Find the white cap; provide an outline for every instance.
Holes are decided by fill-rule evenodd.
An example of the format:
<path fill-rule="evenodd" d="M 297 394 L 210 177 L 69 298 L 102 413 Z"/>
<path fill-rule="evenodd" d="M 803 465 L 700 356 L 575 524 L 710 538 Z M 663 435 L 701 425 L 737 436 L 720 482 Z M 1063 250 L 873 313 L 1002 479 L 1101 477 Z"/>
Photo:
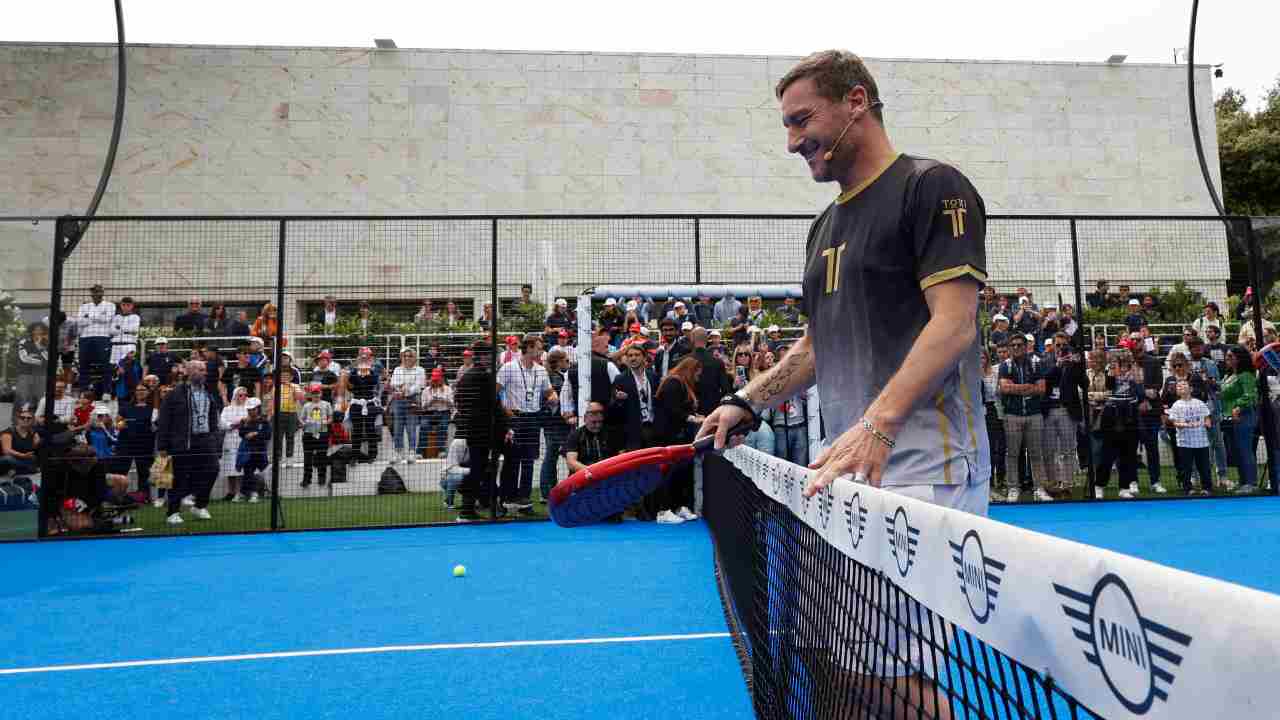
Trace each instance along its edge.
<path fill-rule="evenodd" d="M 685 303 L 681 301 L 677 301 L 674 305 L 673 307 L 678 308 L 684 308 L 686 307 Z"/>
<path fill-rule="evenodd" d="M 1034 344 L 1035 340 L 1035 339 L 1034 335 L 1030 334 L 1026 334 L 1024 337 L 1027 342 L 1030 343 Z"/>
<path fill-rule="evenodd" d="M 640 329 L 640 334 L 645 337 L 647 337 L 651 334 L 649 328 L 642 325 Z"/>
<path fill-rule="evenodd" d="M 629 310 L 635 310 L 638 306 L 637 302 L 633 300 L 627 301 L 626 308 Z"/>
<path fill-rule="evenodd" d="M 246 402 L 246 409 L 250 409 L 259 408 L 262 404 L 260 399 L 256 398 L 249 398 Z"/>
<path fill-rule="evenodd" d="M 249 340 L 250 343 L 256 343 L 261 345 L 265 344 L 261 338 L 254 336 L 256 337 L 250 337 Z"/>
<path fill-rule="evenodd" d="M 1140 301 L 1136 299 L 1130 299 L 1128 302 L 1129 305 L 1140 305 Z"/>
<path fill-rule="evenodd" d="M 1053 337 L 1046 337 L 1043 343 L 1047 346 L 1055 343 L 1055 341 Z"/>
<path fill-rule="evenodd" d="M 153 343 L 157 345 L 162 344 L 168 344 L 168 339 L 163 337 L 156 337 Z"/>
<path fill-rule="evenodd" d="M 680 328 L 684 331 L 692 330 L 695 327 L 691 321 L 685 321 Z M 713 334 L 717 333 L 713 330 Z"/>
<path fill-rule="evenodd" d="M 563 298 L 557 298 L 554 304 L 557 306 L 567 306 L 567 301 Z"/>
<path fill-rule="evenodd" d="M 1004 315 L 1000 313 L 998 313 L 993 316 L 993 321 L 1003 321 L 1008 322 L 1009 318 Z"/>
<path fill-rule="evenodd" d="M 616 299 L 612 298 L 609 298 L 605 301 L 604 305 L 607 307 L 615 306 L 617 303 Z"/>
<path fill-rule="evenodd" d="M 1042 307 L 1045 310 L 1057 310 L 1057 306 L 1055 305 L 1046 305 Z"/>
<path fill-rule="evenodd" d="M 771 333 L 775 332 L 779 332 L 780 330 L 779 326 L 775 325 L 770 325 L 767 329 L 768 332 Z"/>
<path fill-rule="evenodd" d="M 1019 299 L 1019 303 L 1023 303 L 1030 302 L 1029 298 L 1026 296 L 1021 296 Z"/>
<path fill-rule="evenodd" d="M 722 337 L 722 334 L 720 330 L 711 330 L 709 334 L 710 337 Z"/>

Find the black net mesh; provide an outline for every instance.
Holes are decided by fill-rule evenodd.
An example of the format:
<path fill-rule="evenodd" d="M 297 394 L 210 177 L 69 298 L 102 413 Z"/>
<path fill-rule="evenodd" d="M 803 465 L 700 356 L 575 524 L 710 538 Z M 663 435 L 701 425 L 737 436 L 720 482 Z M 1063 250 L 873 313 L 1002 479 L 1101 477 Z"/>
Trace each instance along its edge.
<path fill-rule="evenodd" d="M 708 456 L 704 463 L 704 514 L 713 538 L 718 581 L 725 613 L 758 719 L 907 718 L 1092 718 L 1099 717 L 1056 687 L 1051 679 L 1008 657 L 911 598 L 878 571 L 851 560 L 722 457 Z"/>

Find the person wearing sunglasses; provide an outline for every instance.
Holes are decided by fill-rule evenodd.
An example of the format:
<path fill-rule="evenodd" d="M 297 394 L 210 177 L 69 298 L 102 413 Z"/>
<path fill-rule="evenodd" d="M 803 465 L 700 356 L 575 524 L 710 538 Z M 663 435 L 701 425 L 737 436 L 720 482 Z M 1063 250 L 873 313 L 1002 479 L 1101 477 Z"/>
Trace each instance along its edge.
<path fill-rule="evenodd" d="M 34 414 L 29 405 L 20 408 L 15 417 L 14 426 L 0 432 L 0 477 L 11 472 L 17 475 L 32 475 L 38 473 L 36 453 L 40 445 L 40 438 L 34 431 Z"/>

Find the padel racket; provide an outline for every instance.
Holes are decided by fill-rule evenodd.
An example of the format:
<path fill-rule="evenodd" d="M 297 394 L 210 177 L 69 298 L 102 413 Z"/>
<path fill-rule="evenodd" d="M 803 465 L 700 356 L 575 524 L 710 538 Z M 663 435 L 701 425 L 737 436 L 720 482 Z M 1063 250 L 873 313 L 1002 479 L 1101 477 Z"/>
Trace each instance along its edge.
<path fill-rule="evenodd" d="M 571 527 L 594 524 L 623 511 L 652 492 L 664 482 L 671 466 L 692 460 L 696 455 L 712 448 L 715 435 L 709 435 L 691 444 L 639 449 L 597 462 L 575 473 L 552 489 L 548 504 L 550 516 L 561 527 Z M 751 431 L 751 423 L 744 423 L 732 429 L 728 435 L 744 435 Z"/>

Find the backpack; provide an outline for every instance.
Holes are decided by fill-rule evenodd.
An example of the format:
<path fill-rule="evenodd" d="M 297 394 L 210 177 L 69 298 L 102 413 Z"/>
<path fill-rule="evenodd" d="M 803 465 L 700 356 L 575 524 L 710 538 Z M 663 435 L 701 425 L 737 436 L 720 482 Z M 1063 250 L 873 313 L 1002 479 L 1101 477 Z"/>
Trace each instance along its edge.
<path fill-rule="evenodd" d="M 393 467 L 388 467 L 383 471 L 377 486 L 377 494 L 403 494 L 408 492 L 406 485 L 398 472 Z"/>

